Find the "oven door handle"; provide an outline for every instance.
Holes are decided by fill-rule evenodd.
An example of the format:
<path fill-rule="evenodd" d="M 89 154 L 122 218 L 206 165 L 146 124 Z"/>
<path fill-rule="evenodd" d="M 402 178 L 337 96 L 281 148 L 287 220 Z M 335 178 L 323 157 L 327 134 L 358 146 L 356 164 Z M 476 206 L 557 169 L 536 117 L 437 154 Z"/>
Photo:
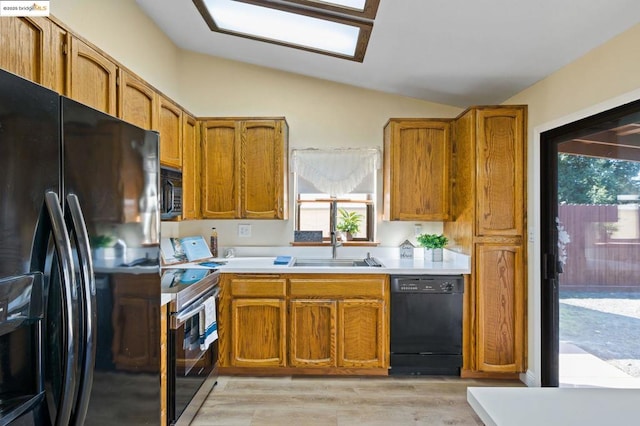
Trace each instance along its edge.
<path fill-rule="evenodd" d="M 178 329 L 189 319 L 198 314 L 204 310 L 204 304 L 198 304 L 196 307 L 192 307 L 188 309 L 181 312 L 175 314 L 173 317 L 171 327 L 172 325 L 172 329 Z"/>
<path fill-rule="evenodd" d="M 172 329 L 178 329 L 189 319 L 203 311 L 205 308 L 204 303 L 198 303 L 186 309 L 173 315 L 172 317 L 171 326 Z M 214 291 L 210 297 L 217 297 L 220 291 L 219 287 L 214 290 Z"/>

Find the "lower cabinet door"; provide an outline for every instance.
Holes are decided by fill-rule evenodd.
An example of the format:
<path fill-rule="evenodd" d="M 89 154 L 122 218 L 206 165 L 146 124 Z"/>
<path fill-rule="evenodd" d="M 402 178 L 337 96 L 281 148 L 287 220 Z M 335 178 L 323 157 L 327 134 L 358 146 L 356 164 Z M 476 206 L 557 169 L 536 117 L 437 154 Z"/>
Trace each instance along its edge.
<path fill-rule="evenodd" d="M 476 244 L 475 255 L 476 282 L 477 292 L 476 306 L 477 318 L 477 350 L 478 370 L 483 372 L 514 373 L 523 372 L 525 363 L 524 322 L 524 300 L 526 295 L 522 269 L 522 250 L 521 246 L 486 243 Z"/>
<path fill-rule="evenodd" d="M 385 366 L 385 333 L 383 329 L 385 323 L 384 318 L 384 302 L 380 300 L 342 300 L 338 301 L 338 367 L 347 367 L 373 368 Z"/>
<path fill-rule="evenodd" d="M 336 319 L 337 305 L 336 301 L 326 300 L 311 300 L 297 299 L 290 301 L 290 326 L 289 365 L 296 367 L 336 367 Z"/>
<path fill-rule="evenodd" d="M 238 298 L 232 300 L 232 332 L 231 365 L 238 367 L 261 367 L 286 366 L 286 305 L 284 299 L 265 299 L 261 298 L 251 299 Z"/>

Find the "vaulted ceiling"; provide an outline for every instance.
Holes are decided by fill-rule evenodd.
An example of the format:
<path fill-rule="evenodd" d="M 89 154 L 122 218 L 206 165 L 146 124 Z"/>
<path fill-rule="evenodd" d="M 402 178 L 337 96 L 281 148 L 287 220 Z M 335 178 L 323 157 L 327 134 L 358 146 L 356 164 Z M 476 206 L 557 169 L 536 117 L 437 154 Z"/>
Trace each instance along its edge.
<path fill-rule="evenodd" d="M 191 0 L 135 0 L 145 13 L 181 48 L 214 56 L 356 86 L 461 107 L 480 104 L 495 104 L 500 103 L 640 22 L 640 0 L 381 0 L 365 57 L 361 63 L 211 31 Z"/>

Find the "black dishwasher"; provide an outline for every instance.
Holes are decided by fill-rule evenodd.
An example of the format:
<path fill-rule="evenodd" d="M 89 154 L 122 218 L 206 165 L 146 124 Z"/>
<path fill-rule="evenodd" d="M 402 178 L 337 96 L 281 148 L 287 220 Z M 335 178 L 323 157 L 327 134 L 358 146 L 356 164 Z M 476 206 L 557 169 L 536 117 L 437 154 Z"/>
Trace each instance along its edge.
<path fill-rule="evenodd" d="M 390 375 L 459 375 L 462 364 L 462 316 L 464 283 L 462 275 L 437 276 L 433 275 L 400 275 L 391 277 L 390 340 Z"/>

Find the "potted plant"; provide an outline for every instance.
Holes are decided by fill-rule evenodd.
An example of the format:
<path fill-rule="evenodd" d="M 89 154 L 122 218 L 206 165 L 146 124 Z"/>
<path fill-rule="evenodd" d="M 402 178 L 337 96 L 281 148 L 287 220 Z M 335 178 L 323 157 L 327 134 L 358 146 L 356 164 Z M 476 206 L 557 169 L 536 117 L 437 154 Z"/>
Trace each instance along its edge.
<path fill-rule="evenodd" d="M 115 249 L 112 248 L 114 241 L 114 237 L 107 235 L 95 235 L 90 237 L 90 245 L 93 250 L 93 254 L 94 258 L 111 258 L 115 257 Z"/>
<path fill-rule="evenodd" d="M 421 234 L 416 238 L 420 246 L 431 250 L 432 262 L 441 262 L 443 259 L 443 248 L 448 244 L 448 238 L 442 234 Z M 425 249 L 425 256 L 427 255 L 427 251 Z"/>
<path fill-rule="evenodd" d="M 346 240 L 353 240 L 353 235 L 358 233 L 360 230 L 360 223 L 363 217 L 363 215 L 354 211 L 350 212 L 343 208 L 338 209 L 340 216 L 340 222 L 337 224 L 336 229 L 346 234 Z"/>

